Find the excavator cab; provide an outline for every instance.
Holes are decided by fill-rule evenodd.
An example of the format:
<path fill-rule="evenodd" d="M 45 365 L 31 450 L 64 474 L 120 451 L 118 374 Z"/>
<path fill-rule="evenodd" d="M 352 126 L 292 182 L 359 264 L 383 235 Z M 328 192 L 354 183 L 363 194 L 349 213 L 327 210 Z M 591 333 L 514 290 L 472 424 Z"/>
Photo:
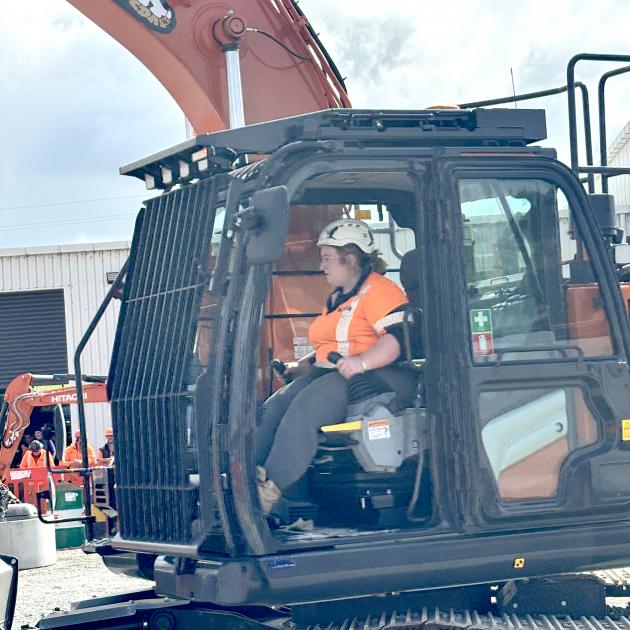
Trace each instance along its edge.
<path fill-rule="evenodd" d="M 121 169 L 165 193 L 148 201 L 137 218 L 108 383 L 117 448 L 116 496 L 120 528 L 112 543 L 117 550 L 157 556 L 153 572 L 159 594 L 227 606 L 315 602 L 383 592 L 383 574 L 390 592 L 499 581 L 629 563 L 630 474 L 628 368 L 630 326 L 615 275 L 613 246 L 603 237 L 581 184 L 550 150 L 533 145 L 545 137 L 544 112 L 533 110 L 475 110 L 399 111 L 331 110 L 202 136 Z M 270 527 L 258 503 L 252 443 L 263 400 L 283 384 L 273 375 L 272 358 L 291 361 L 308 351 L 307 330 L 329 292 L 318 269 L 317 234 L 330 221 L 369 208 L 383 232 L 379 236 L 392 253 L 390 276 L 401 280 L 418 315 L 420 353 L 410 349 L 403 359 L 416 378 L 413 397 L 400 406 L 388 391 L 370 392 L 339 427 L 326 427 L 309 475 L 310 501 L 317 508 L 312 531 Z M 397 227 L 406 232 L 392 246 Z"/>

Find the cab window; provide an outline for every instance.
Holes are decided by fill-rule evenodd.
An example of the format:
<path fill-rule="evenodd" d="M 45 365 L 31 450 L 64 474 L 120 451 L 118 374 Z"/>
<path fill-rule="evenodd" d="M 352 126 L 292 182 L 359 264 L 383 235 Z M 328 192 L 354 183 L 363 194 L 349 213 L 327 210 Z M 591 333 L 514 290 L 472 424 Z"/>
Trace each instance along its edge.
<path fill-rule="evenodd" d="M 605 308 L 585 244 L 580 239 L 572 215 L 572 210 L 561 190 L 547 180 L 467 179 L 459 182 L 460 205 L 463 224 L 466 282 L 471 352 L 475 363 L 522 360 L 573 359 L 578 355 L 607 356 L 614 352 Z"/>

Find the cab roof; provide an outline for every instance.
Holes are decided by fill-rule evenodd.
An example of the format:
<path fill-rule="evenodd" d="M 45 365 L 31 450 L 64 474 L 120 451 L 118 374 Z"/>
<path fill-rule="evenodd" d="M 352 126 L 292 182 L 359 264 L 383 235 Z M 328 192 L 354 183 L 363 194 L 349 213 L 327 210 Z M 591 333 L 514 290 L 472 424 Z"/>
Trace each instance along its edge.
<path fill-rule="evenodd" d="M 269 155 L 288 144 L 300 141 L 334 141 L 366 146 L 481 147 L 520 147 L 546 139 L 545 110 L 521 109 L 479 109 L 378 110 L 331 109 L 238 128 L 199 135 L 170 148 L 120 168 L 120 173 L 144 179 L 148 188 L 166 188 L 176 183 L 220 172 L 230 171 L 238 157 L 249 154 Z"/>

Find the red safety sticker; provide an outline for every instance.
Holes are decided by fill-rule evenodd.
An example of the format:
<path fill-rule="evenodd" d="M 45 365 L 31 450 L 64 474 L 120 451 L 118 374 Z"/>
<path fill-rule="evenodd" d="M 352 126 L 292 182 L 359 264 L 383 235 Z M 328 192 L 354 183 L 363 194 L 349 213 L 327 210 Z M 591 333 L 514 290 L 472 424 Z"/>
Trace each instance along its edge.
<path fill-rule="evenodd" d="M 473 354 L 476 356 L 486 356 L 494 353 L 493 335 L 492 332 L 483 332 L 481 333 L 472 333 L 472 340 Z"/>

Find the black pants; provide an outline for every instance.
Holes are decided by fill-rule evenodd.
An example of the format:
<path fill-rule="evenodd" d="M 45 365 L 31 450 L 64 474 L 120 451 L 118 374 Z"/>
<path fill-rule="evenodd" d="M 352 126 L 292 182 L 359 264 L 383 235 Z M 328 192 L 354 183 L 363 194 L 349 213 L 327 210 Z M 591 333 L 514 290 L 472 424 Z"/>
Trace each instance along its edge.
<path fill-rule="evenodd" d="M 257 429 L 255 440 L 256 463 L 266 469 L 268 478 L 274 481 L 282 491 L 304 475 L 317 450 L 319 428 L 325 425 L 343 422 L 347 416 L 348 380 L 342 377 L 336 369 L 313 368 L 308 374 L 300 377 L 275 393 L 264 402 L 262 419 Z M 387 385 L 387 391 L 395 391 L 403 405 L 411 405 L 416 389 L 417 375 L 412 369 L 388 366 L 374 371 Z"/>

